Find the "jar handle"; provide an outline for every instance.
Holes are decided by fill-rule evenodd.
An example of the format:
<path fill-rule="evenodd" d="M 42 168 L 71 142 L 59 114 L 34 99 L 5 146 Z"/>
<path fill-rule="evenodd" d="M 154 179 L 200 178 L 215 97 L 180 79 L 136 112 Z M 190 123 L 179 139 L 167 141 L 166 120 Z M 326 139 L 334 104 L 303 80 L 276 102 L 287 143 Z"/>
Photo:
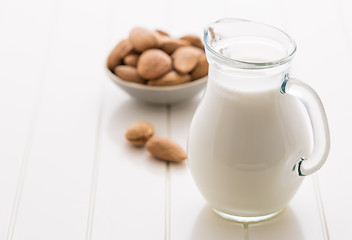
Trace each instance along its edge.
<path fill-rule="evenodd" d="M 290 78 L 286 75 L 283 83 L 281 87 L 281 94 L 288 94 L 298 98 L 302 102 L 306 109 L 308 113 L 312 128 L 314 143 L 313 151 L 306 159 L 302 157 L 296 165 L 297 171 L 300 176 L 306 176 L 311 174 L 315 172 L 321 168 L 326 161 L 329 153 L 330 147 L 330 137 L 328 124 L 326 114 L 321 100 L 316 92 L 310 86 L 303 82 L 296 79 Z"/>

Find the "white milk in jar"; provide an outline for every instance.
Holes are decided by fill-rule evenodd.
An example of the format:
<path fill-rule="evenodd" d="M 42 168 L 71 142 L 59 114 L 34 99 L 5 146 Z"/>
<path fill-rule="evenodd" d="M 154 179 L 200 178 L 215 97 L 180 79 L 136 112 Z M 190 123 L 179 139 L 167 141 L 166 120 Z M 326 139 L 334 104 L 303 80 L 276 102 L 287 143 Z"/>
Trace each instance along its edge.
<path fill-rule="evenodd" d="M 294 167 L 300 157 L 310 153 L 312 137 L 307 118 L 307 114 L 302 103 L 292 96 L 280 93 L 280 88 L 285 76 L 288 65 L 272 71 L 256 70 L 252 71 L 236 69 L 222 66 L 216 63 L 211 63 L 209 70 L 209 79 L 205 94 L 193 118 L 189 134 L 188 151 L 189 167 L 199 189 L 213 209 L 221 213 L 238 216 L 247 217 L 262 216 L 277 213 L 287 204 L 296 192 L 302 181 Z M 238 60 L 241 52 L 255 56 L 258 43 L 252 44 L 250 38 L 244 39 L 232 39 L 230 47 L 219 46 L 218 51 L 229 58 L 234 51 Z M 263 42 L 260 47 L 262 55 L 277 58 L 281 53 L 279 48 L 269 42 Z M 267 62 L 272 59 L 250 59 L 251 62 Z M 249 61 L 243 57 L 239 60 Z"/>
<path fill-rule="evenodd" d="M 216 71 L 210 71 L 211 78 L 206 89 L 207 93 L 196 112 L 190 129 L 188 147 L 188 156 L 190 169 L 200 190 L 213 208 L 229 214 L 243 216 L 255 216 L 266 215 L 281 210 L 296 192 L 302 180 L 293 169 L 300 154 L 309 153 L 311 137 L 301 107 L 295 98 L 282 95 L 278 89 L 268 89 L 261 91 L 244 91 L 233 89 L 225 84 L 219 83 L 218 78 L 223 76 L 216 76 Z"/>

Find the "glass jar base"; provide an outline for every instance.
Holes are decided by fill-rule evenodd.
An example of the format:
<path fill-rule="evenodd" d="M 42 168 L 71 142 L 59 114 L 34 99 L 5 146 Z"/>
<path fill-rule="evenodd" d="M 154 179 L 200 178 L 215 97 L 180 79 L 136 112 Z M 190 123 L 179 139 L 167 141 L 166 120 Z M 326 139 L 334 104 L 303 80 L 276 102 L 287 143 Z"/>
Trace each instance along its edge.
<path fill-rule="evenodd" d="M 267 215 L 251 217 L 246 217 L 233 215 L 221 212 L 221 211 L 214 209 L 212 209 L 214 212 L 223 218 L 233 221 L 244 223 L 250 223 L 264 221 L 269 219 L 277 215 L 281 212 L 281 210 Z"/>

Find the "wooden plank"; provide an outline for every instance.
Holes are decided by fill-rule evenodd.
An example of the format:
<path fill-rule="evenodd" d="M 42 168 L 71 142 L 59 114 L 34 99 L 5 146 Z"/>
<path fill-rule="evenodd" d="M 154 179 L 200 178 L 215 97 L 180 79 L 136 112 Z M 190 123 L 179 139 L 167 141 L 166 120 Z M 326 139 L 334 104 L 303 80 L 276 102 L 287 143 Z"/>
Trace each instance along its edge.
<path fill-rule="evenodd" d="M 184 0 L 178 1 L 172 0 L 174 1 L 168 1 L 167 10 L 168 13 L 167 18 L 166 30 L 170 32 L 174 37 L 180 37 L 185 34 L 195 34 L 201 36 L 203 35 L 203 30 L 206 25 L 224 17 L 223 11 L 226 7 L 224 0 L 219 1 L 216 5 L 210 1 L 204 1 L 200 2 L 196 1 L 188 1 Z"/>
<path fill-rule="evenodd" d="M 1 67 L 0 74 L 0 110 L 1 114 L 0 121 L 0 187 L 1 191 L 0 206 L 0 238 L 3 240 L 8 233 L 8 229 L 12 227 L 16 212 L 14 211 L 17 201 L 20 197 L 16 189 L 17 185 L 21 183 L 25 163 L 28 159 L 28 155 L 32 140 L 32 134 L 35 122 L 40 93 L 40 89 L 44 76 L 45 61 L 48 56 L 48 50 L 52 36 L 53 16 L 55 12 L 54 6 L 54 1 L 47 1 L 37 0 L 30 2 L 18 0 L 19 1 L 9 1 L 1 3 L 0 17 L 0 63 Z M 41 6 L 40 10 L 34 6 Z"/>
<path fill-rule="evenodd" d="M 207 205 L 197 188 L 189 172 L 186 162 L 179 164 L 170 164 L 169 168 L 170 188 L 169 217 L 170 231 L 167 239 L 232 239 L 237 238 L 242 239 L 244 235 L 242 224 L 234 223 L 225 220 L 216 215 Z M 215 4 L 209 2 L 203 2 L 201 8 L 198 2 L 181 1 L 172 1 L 170 5 L 172 9 L 168 27 L 175 36 L 180 36 L 186 33 L 192 33 L 202 36 L 204 27 L 208 24 L 217 20 L 231 15 L 223 13 L 230 12 L 228 1 L 222 1 Z M 179 143 L 182 147 L 186 149 L 187 138 L 189 126 L 195 110 L 201 98 L 202 92 L 197 97 L 181 103 L 172 105 L 170 109 L 170 138 Z M 178 15 L 182 12 L 182 18 Z"/>
<path fill-rule="evenodd" d="M 236 223 L 223 219 L 215 214 L 206 203 L 196 186 L 191 176 L 186 162 L 178 164 L 170 164 L 170 239 L 244 239 L 244 233 L 242 224 Z M 187 140 L 189 125 L 195 109 L 198 104 L 200 99 L 200 95 L 190 101 L 174 105 L 171 108 L 170 124 L 171 128 L 170 138 L 179 143 L 182 147 L 186 149 Z"/>
<path fill-rule="evenodd" d="M 286 21 L 284 13 L 282 10 L 282 5 L 281 1 L 275 0 L 266 1 L 254 0 L 249 0 L 247 1 L 226 1 L 224 12 L 224 16 L 229 16 L 237 18 L 251 20 L 273 25 L 280 28 L 284 28 L 286 24 Z"/>
<path fill-rule="evenodd" d="M 320 221 L 318 213 L 319 209 L 314 194 L 314 186 L 312 177 L 308 176 L 304 181 L 293 199 L 287 207 L 277 216 L 267 221 L 260 223 L 248 224 L 249 239 L 252 240 L 261 239 L 259 240 L 274 239 L 290 240 L 301 239 L 324 239 Z"/>
<path fill-rule="evenodd" d="M 197 190 L 185 166 L 177 166 L 171 165 L 171 184 L 170 188 L 171 192 L 171 218 L 170 222 L 171 226 L 171 239 L 192 239 L 195 237 L 213 236 L 217 234 L 223 234 L 223 238 L 240 239 L 244 238 L 248 239 L 260 239 L 261 234 L 268 233 L 277 222 L 284 221 L 282 231 L 276 231 L 276 239 L 287 239 L 287 234 L 292 233 L 292 228 L 288 225 L 293 222 L 298 223 L 302 222 L 305 223 L 313 222 L 312 226 L 304 224 L 299 230 L 304 239 L 308 239 L 312 236 L 316 239 L 322 239 L 322 234 L 319 214 L 313 185 L 309 180 L 303 185 L 295 199 L 284 213 L 274 220 L 275 224 L 272 224 L 272 222 L 247 226 L 233 224 L 229 226 L 227 221 L 223 221 L 223 225 L 216 225 L 216 221 L 210 217 L 206 217 L 205 210 L 201 210 L 205 204 L 203 199 Z M 286 30 L 289 26 L 280 1 L 241 1 L 226 1 L 223 6 L 222 13 L 227 16 L 235 16 L 241 18 L 259 21 L 277 26 Z M 185 132 L 192 116 L 191 110 L 187 110 L 187 104 L 179 107 L 172 107 L 171 122 L 171 128 L 172 132 L 171 137 L 177 139 L 181 144 L 185 144 L 187 133 L 179 131 L 182 125 Z M 198 225 L 197 223 L 203 221 L 208 227 L 207 222 L 214 226 L 196 230 L 202 233 L 195 233 L 194 227 Z M 204 216 L 205 220 L 196 217 L 197 215 Z M 308 209 L 309 215 L 304 213 Z M 269 239 L 271 235 L 267 235 Z M 300 210 L 295 209 L 300 208 Z"/>
<path fill-rule="evenodd" d="M 28 167 L 19 210 L 14 230 L 13 239 L 83 239 L 86 233 L 91 177 L 96 141 L 96 131 L 100 105 L 101 91 L 101 77 L 104 73 L 102 67 L 104 59 L 104 50 L 107 32 L 106 17 L 107 1 L 94 2 L 80 1 L 60 1 L 57 7 L 59 12 L 56 22 L 52 45 L 45 72 L 42 99 L 40 103 L 38 115 Z"/>
<path fill-rule="evenodd" d="M 187 167 L 186 163 L 182 164 L 172 164 L 170 169 L 171 175 L 171 239 L 212 239 L 216 236 L 221 235 L 221 239 L 244 239 L 248 236 L 248 239 L 294 239 L 298 236 L 299 239 L 323 239 L 318 207 L 315 195 L 314 186 L 311 177 L 307 178 L 304 182 L 296 195 L 284 212 L 277 217 L 263 223 L 244 225 L 222 219 L 213 213 L 206 204 L 195 185 Z M 172 138 L 185 145 L 187 137 L 184 131 L 176 131 L 182 127 L 185 131 L 190 127 L 184 123 L 190 122 L 190 117 L 197 103 L 196 98 L 191 104 L 176 105 L 172 107 L 171 122 L 172 129 L 176 129 L 170 133 Z M 206 226 L 208 227 L 202 228 L 198 226 Z M 272 231 L 278 227 L 279 230 Z M 292 234 L 296 231 L 296 235 Z"/>
<path fill-rule="evenodd" d="M 341 0 L 337 1 L 334 1 L 333 4 L 335 6 L 334 11 L 336 8 L 336 13 L 339 17 L 340 23 L 342 27 L 342 31 L 343 37 L 346 43 L 349 50 L 349 55 L 352 56 L 352 46 L 349 44 L 352 40 L 352 16 L 350 13 L 350 9 L 352 8 L 352 4 L 351 1 L 347 0 Z"/>
<path fill-rule="evenodd" d="M 124 136 L 126 130 L 133 123 L 141 120 L 145 120 L 155 125 L 156 135 L 165 136 L 167 131 L 166 112 L 165 107 L 156 106 L 140 103 L 132 99 L 110 82 L 106 86 L 106 97 L 104 103 L 104 107 L 101 131 L 100 156 L 99 155 L 100 162 L 98 178 L 97 194 L 92 239 L 122 239 L 128 237 L 128 239 L 164 239 L 165 205 L 165 179 L 166 167 L 165 162 L 157 160 L 150 156 L 144 147 L 140 148 L 134 147 L 127 142 Z M 106 82 L 111 80 L 104 79 Z"/>
<path fill-rule="evenodd" d="M 349 4 L 344 1 L 326 1 L 301 1 L 293 3 L 286 0 L 286 11 L 290 19 L 290 29 L 298 44 L 298 52 L 295 60 L 295 70 L 298 76 L 312 86 L 319 94 L 324 104 L 330 126 L 331 142 L 330 154 L 325 165 L 318 173 L 318 184 L 321 195 L 322 222 L 324 223 L 326 235 L 332 239 L 348 239 L 352 234 L 349 222 L 352 211 L 351 203 L 352 199 L 352 189 L 345 187 L 347 183 L 352 182 L 352 177 L 349 170 L 352 166 L 350 160 L 352 156 L 350 150 L 350 145 L 347 139 L 348 133 L 352 132 L 351 124 L 352 112 L 346 109 L 352 109 L 352 99 L 350 94 L 345 93 L 341 89 L 348 89 L 352 86 L 349 76 L 349 70 L 352 63 L 351 46 L 346 34 L 350 34 L 351 30 L 346 28 L 350 23 L 345 21 L 350 18 L 348 11 Z M 339 6 L 347 9 L 342 12 Z M 300 12 L 298 19 L 296 12 Z"/>
<path fill-rule="evenodd" d="M 92 230 L 92 239 L 164 239 L 166 230 L 165 220 L 166 204 L 166 163 L 155 159 L 143 148 L 136 148 L 132 146 L 124 139 L 124 135 L 129 125 L 137 121 L 146 120 L 150 122 L 155 126 L 156 134 L 164 137 L 167 133 L 167 117 L 166 106 L 155 106 L 141 103 L 134 100 L 120 89 L 112 84 L 108 78 L 102 80 L 107 81 L 101 129 L 101 137 L 97 185 L 96 202 L 94 212 L 94 218 Z M 121 4 L 117 2 L 111 2 L 109 13 L 111 17 L 109 22 L 110 26 L 107 53 L 112 49 L 115 44 L 123 38 L 127 38 L 130 30 L 136 26 L 142 26 L 151 29 L 163 29 L 167 21 L 168 11 L 166 11 L 167 2 L 159 0 L 151 1 L 128 1 Z"/>

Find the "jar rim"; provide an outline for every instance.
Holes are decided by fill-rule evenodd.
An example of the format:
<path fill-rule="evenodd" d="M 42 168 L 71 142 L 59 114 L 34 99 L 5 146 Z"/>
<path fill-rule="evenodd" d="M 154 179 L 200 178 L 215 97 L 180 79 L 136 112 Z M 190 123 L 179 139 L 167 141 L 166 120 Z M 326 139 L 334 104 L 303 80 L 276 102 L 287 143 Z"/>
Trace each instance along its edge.
<path fill-rule="evenodd" d="M 211 53 L 212 57 L 224 64 L 228 66 L 243 69 L 263 69 L 270 68 L 282 65 L 290 61 L 294 56 L 297 49 L 297 46 L 293 38 L 281 29 L 271 25 L 254 21 L 236 18 L 224 18 L 212 23 L 207 26 L 204 30 L 204 36 L 203 40 L 204 40 L 205 49 L 210 53 Z M 290 51 L 284 57 L 271 61 L 257 62 L 245 61 L 224 56 L 215 50 L 210 44 L 208 38 L 209 31 L 212 24 L 227 23 L 241 23 L 239 22 L 246 23 L 250 23 L 259 25 L 267 27 L 280 33 L 284 35 L 288 40 L 291 47 Z"/>

